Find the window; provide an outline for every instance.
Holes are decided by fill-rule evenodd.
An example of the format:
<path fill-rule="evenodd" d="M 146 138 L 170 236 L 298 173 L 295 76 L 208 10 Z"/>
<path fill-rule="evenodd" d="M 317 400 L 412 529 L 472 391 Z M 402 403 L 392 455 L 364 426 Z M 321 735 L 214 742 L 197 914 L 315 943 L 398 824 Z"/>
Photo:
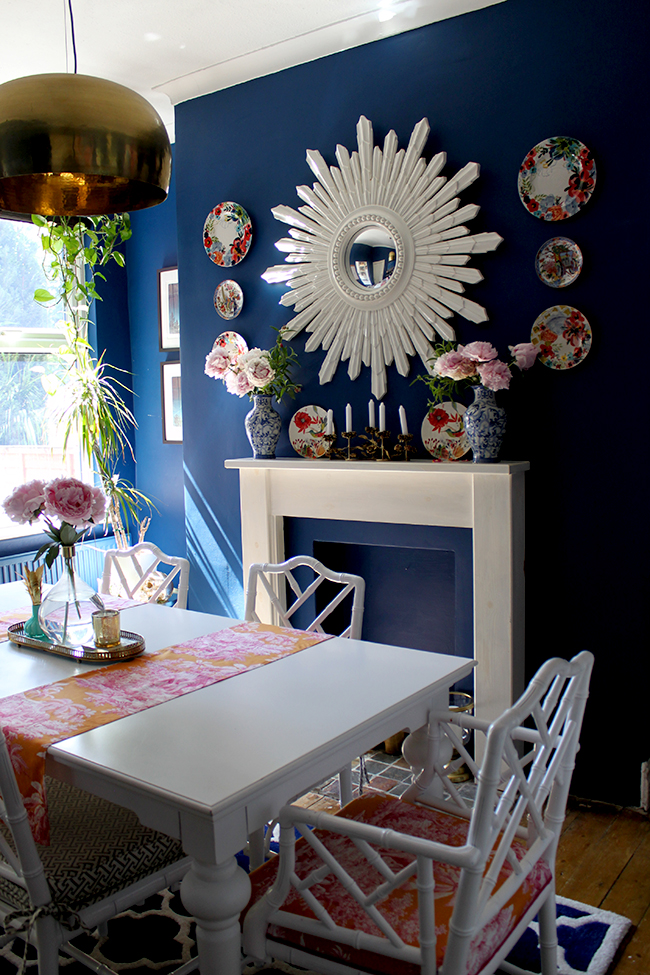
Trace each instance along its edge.
<path fill-rule="evenodd" d="M 49 288 L 42 265 L 42 250 L 37 228 L 30 223 L 0 218 L 0 503 L 18 484 L 37 478 L 48 480 L 57 476 L 67 475 L 87 478 L 88 472 L 77 445 L 69 442 L 63 462 L 63 431 L 55 416 L 53 397 L 47 390 L 49 377 L 63 378 L 66 369 L 56 354 L 63 341 L 63 333 L 58 323 L 62 313 L 59 305 L 49 309 L 35 301 L 33 295 L 37 288 Z M 0 507 L 0 538 L 30 534 L 29 526 L 20 526 L 10 522 Z M 31 530 L 34 534 L 43 528 L 36 525 Z"/>

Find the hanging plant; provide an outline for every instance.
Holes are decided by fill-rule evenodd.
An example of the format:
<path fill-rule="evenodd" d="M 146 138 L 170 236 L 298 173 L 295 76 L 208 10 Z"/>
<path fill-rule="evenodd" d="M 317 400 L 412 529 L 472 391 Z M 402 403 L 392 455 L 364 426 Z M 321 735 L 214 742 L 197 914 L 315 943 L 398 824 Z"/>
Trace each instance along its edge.
<path fill-rule="evenodd" d="M 98 280 L 107 280 L 102 270 L 112 261 L 124 268 L 125 260 L 118 246 L 131 237 L 130 219 L 128 213 L 90 217 L 45 217 L 32 214 L 32 220 L 40 231 L 46 273 L 53 286 L 52 290 L 37 289 L 33 297 L 41 303 L 61 304 L 64 318 L 64 341 L 58 353 L 66 368 L 62 377 L 44 376 L 45 390 L 56 398 L 56 415 L 64 427 L 64 457 L 71 434 L 77 434 L 84 455 L 95 469 L 108 500 L 107 520 L 112 526 L 118 547 L 125 548 L 130 544 L 129 531 L 130 518 L 140 522 L 140 540 L 149 521 L 139 517 L 142 507 L 150 514 L 154 506 L 150 500 L 119 474 L 119 467 L 127 452 L 134 456 L 128 433 L 137 427 L 135 418 L 125 402 L 121 390 L 129 394 L 129 388 L 106 371 L 117 369 L 104 361 L 104 352 L 97 358 L 87 340 L 88 312 L 92 302 L 103 300 L 97 289 Z"/>

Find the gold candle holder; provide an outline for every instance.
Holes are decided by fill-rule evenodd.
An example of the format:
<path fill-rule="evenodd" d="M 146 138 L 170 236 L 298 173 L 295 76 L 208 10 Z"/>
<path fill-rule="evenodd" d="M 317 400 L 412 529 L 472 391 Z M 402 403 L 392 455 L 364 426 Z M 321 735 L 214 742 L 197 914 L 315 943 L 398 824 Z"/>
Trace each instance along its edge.
<path fill-rule="evenodd" d="M 347 431 L 342 433 L 343 438 L 347 440 L 347 454 L 345 458 L 346 460 L 350 460 L 354 459 L 351 444 L 352 439 L 356 436 L 356 431 Z"/>
<path fill-rule="evenodd" d="M 390 437 L 390 432 L 386 430 L 381 430 L 378 432 L 378 436 L 380 443 L 380 452 L 379 456 L 375 458 L 378 461 L 388 461 L 391 459 L 390 454 L 387 448 L 386 442 Z"/>
<path fill-rule="evenodd" d="M 111 648 L 119 645 L 121 641 L 120 618 L 120 614 L 118 610 L 104 609 L 104 610 L 93 612 L 92 617 L 93 626 L 95 637 L 95 645 L 99 648 Z"/>
<path fill-rule="evenodd" d="M 417 452 L 415 448 L 410 445 L 413 438 L 413 434 L 404 434 L 402 433 L 398 435 L 398 443 L 395 449 L 395 453 L 403 453 L 404 457 L 403 456 L 404 461 L 408 461 L 410 452 L 414 454 Z"/>

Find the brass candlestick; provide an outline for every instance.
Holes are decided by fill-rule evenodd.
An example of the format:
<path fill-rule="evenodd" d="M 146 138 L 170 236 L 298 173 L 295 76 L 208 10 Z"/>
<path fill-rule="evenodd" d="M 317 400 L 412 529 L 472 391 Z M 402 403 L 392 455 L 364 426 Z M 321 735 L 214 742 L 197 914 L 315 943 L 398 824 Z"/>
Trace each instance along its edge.
<path fill-rule="evenodd" d="M 404 461 L 408 461 L 410 453 L 414 454 L 417 452 L 415 447 L 410 446 L 413 438 L 413 434 L 404 434 L 402 433 L 398 435 L 398 442 L 395 448 L 395 453 L 398 454 L 403 453 L 404 457 L 403 456 Z"/>
<path fill-rule="evenodd" d="M 350 460 L 354 459 L 351 444 L 352 439 L 356 436 L 356 431 L 347 431 L 342 433 L 343 438 L 344 438 L 348 441 L 347 452 L 346 460 Z"/>
<path fill-rule="evenodd" d="M 365 435 L 361 435 L 359 439 L 366 441 L 361 449 L 365 455 L 370 459 L 374 459 L 380 445 L 377 439 L 377 428 L 373 426 L 367 426 L 365 429 Z"/>
<path fill-rule="evenodd" d="M 390 432 L 385 430 L 380 430 L 378 433 L 380 452 L 379 456 L 375 458 L 378 461 L 389 461 L 391 458 L 388 450 L 387 441 L 390 437 Z"/>

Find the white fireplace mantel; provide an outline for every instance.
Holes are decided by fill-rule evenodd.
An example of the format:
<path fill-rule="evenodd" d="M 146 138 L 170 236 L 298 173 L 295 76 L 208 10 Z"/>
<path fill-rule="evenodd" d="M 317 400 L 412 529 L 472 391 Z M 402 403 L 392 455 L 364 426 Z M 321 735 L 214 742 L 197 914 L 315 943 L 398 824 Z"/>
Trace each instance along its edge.
<path fill-rule="evenodd" d="M 524 685 L 524 478 L 529 462 L 502 462 L 487 464 L 464 462 L 393 462 L 308 460 L 298 457 L 272 460 L 239 459 L 225 460 L 225 467 L 239 469 L 244 580 L 252 562 L 278 562 L 284 559 L 283 518 L 288 517 L 329 519 L 366 522 L 470 528 L 473 534 L 474 643 L 477 666 L 475 677 L 476 712 L 483 718 L 493 719 L 518 696 Z"/>

